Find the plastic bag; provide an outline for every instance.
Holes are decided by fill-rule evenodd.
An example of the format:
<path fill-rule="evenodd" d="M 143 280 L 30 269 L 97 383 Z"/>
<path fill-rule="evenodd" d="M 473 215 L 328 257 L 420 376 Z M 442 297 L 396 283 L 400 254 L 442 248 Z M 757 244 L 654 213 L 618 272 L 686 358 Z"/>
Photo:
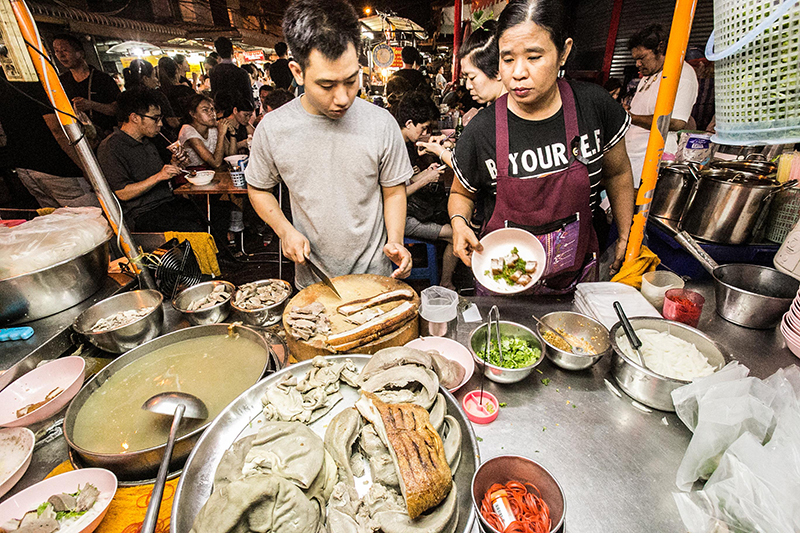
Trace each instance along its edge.
<path fill-rule="evenodd" d="M 744 430 L 720 455 L 719 464 L 701 491 L 673 494 L 684 524 L 691 533 L 743 532 L 786 533 L 800 531 L 800 368 L 794 365 L 778 371 L 764 381 L 750 377 L 706 387 L 706 393 L 699 397 L 699 413 L 697 427 L 689 449 L 699 435 L 705 434 L 704 441 L 709 443 L 705 411 L 709 405 L 721 420 L 723 397 L 727 395 L 727 405 L 743 414 L 742 407 L 748 405 L 753 408 L 750 418 L 742 418 L 741 424 L 757 431 Z M 712 428 L 731 434 L 733 425 Z M 688 448 L 685 459 L 691 454 Z"/>
<path fill-rule="evenodd" d="M 421 300 L 420 315 L 426 320 L 430 322 L 439 323 L 449 322 L 457 317 L 458 295 L 455 291 L 439 286 L 432 286 L 421 291 Z"/>
<path fill-rule="evenodd" d="M 12 228 L 0 227 L 0 280 L 9 278 L 36 271 L 76 257 L 91 250 L 108 239 L 112 233 L 101 209 L 94 207 L 82 207 L 80 208 L 61 208 L 48 215 L 38 217 Z"/>
<path fill-rule="evenodd" d="M 677 415 L 693 433 L 697 425 L 698 401 L 711 387 L 720 383 L 737 380 L 747 377 L 750 370 L 736 361 L 733 361 L 720 370 L 705 378 L 696 380 L 690 384 L 674 390 L 671 395 L 675 406 Z"/>

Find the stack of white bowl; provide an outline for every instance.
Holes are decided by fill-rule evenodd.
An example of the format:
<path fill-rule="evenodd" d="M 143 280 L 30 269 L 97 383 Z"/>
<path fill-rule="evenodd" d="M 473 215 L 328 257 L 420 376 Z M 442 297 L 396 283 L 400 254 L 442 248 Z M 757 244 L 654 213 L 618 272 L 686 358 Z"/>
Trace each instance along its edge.
<path fill-rule="evenodd" d="M 800 357 L 800 290 L 792 303 L 789 311 L 784 314 L 780 327 L 782 333 L 788 347 L 795 356 Z"/>

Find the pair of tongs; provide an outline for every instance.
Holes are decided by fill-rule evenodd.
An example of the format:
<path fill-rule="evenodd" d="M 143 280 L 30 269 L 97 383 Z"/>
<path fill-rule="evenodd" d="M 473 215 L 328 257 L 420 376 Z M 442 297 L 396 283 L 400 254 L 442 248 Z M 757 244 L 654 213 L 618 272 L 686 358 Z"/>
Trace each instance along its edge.
<path fill-rule="evenodd" d="M 481 374 L 480 397 L 480 405 L 483 406 L 483 396 L 485 376 L 485 367 L 490 349 L 492 334 L 492 314 L 494 313 L 496 319 L 494 323 L 498 349 L 500 358 L 500 366 L 503 366 L 504 358 L 502 350 L 500 330 L 499 328 L 500 324 L 499 308 L 495 305 L 490 310 L 488 314 L 487 328 L 487 332 L 484 352 L 483 355 L 483 371 Z"/>

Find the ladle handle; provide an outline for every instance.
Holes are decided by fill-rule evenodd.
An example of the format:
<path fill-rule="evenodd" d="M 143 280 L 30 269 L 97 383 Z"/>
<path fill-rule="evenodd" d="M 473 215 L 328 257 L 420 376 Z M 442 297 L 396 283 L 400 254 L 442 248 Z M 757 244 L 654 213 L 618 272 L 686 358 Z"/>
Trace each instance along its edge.
<path fill-rule="evenodd" d="M 634 350 L 638 350 L 642 345 L 641 341 L 636 334 L 621 306 L 619 302 L 615 301 L 613 304 L 615 311 L 622 324 L 623 329 L 631 344 Z"/>
<path fill-rule="evenodd" d="M 159 513 L 174 446 L 179 426 L 185 411 L 185 404 L 179 404 L 176 408 L 165 451 L 159 469 L 154 487 L 151 494 L 146 513 L 140 532 L 141 533 L 154 533 L 156 528 Z"/>

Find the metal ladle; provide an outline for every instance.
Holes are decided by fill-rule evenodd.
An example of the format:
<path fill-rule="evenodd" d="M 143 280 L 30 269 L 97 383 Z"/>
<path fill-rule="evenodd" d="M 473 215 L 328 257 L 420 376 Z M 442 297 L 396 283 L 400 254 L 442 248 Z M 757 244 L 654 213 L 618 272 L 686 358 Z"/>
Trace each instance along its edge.
<path fill-rule="evenodd" d="M 163 459 L 160 465 L 155 484 L 150 499 L 140 533 L 151 533 L 155 531 L 161 503 L 174 445 L 180 423 L 183 418 L 204 419 L 208 418 L 208 409 L 202 400 L 190 394 L 179 392 L 164 392 L 150 398 L 143 404 L 142 409 L 162 415 L 173 416 L 173 419 Z"/>
<path fill-rule="evenodd" d="M 581 347 L 574 345 L 567 340 L 565 336 L 560 333 L 555 329 L 542 321 L 534 315 L 530 315 L 539 325 L 544 327 L 554 333 L 560 338 L 569 346 L 572 353 L 576 355 L 588 355 L 585 349 Z"/>

